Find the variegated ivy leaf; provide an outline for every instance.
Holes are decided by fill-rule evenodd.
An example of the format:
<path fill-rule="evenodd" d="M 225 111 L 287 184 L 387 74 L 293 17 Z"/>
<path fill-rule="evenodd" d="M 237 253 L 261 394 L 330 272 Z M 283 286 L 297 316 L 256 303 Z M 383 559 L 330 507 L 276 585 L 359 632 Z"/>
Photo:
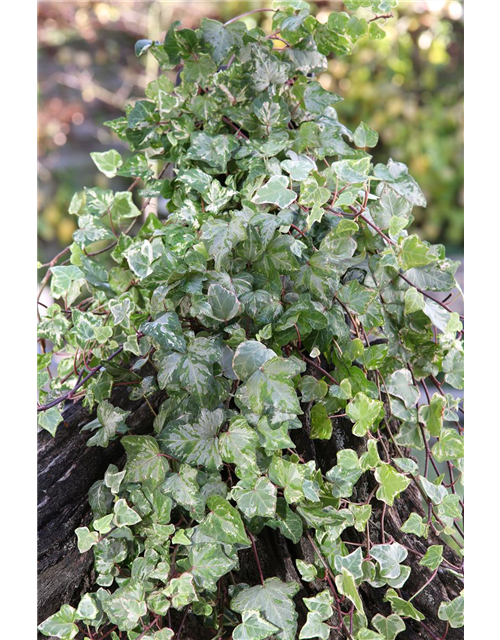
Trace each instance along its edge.
<path fill-rule="evenodd" d="M 58 426 L 63 420 L 60 408 L 56 406 L 51 408 L 44 412 L 38 413 L 38 425 L 49 432 L 54 438 L 55 436 Z"/>
<path fill-rule="evenodd" d="M 385 601 L 389 602 L 395 614 L 404 617 L 408 617 L 417 621 L 424 620 L 425 616 L 413 606 L 411 602 L 405 600 L 399 596 L 393 588 L 387 590 L 384 599 Z"/>
<path fill-rule="evenodd" d="M 127 432 L 128 428 L 125 422 L 131 411 L 126 411 L 118 407 L 114 407 L 109 401 L 105 400 L 99 404 L 97 411 L 97 418 L 83 427 L 81 431 L 95 431 L 95 433 L 87 442 L 87 446 L 96 446 L 107 447 L 110 440 L 118 434 L 122 434 Z"/>
<path fill-rule="evenodd" d="M 335 576 L 335 582 L 341 594 L 345 595 L 354 605 L 357 611 L 364 614 L 363 604 L 357 588 L 354 576 L 344 567 L 342 567 L 340 575 Z"/>
<path fill-rule="evenodd" d="M 279 629 L 275 634 L 276 638 L 283 640 L 294 637 L 297 629 L 297 615 L 293 598 L 299 589 L 299 585 L 295 582 L 284 582 L 274 577 L 265 580 L 264 584 L 243 589 L 231 601 L 230 605 L 232 610 L 238 613 L 245 611 L 258 611 L 266 620 Z"/>
<path fill-rule="evenodd" d="M 218 284 L 211 284 L 208 290 L 208 301 L 211 307 L 213 317 L 218 320 L 227 322 L 240 313 L 241 305 L 236 295 L 224 287 Z"/>
<path fill-rule="evenodd" d="M 277 626 L 267 621 L 258 611 L 244 610 L 242 613 L 242 621 L 234 630 L 232 636 L 233 640 L 263 640 L 269 637 L 279 630 Z"/>
<path fill-rule="evenodd" d="M 410 479 L 399 473 L 391 465 L 383 463 L 375 469 L 375 478 L 380 485 L 376 494 L 377 499 L 381 500 L 390 506 L 394 505 L 394 500 L 407 488 L 410 483 Z"/>
<path fill-rule="evenodd" d="M 266 477 L 262 477 L 255 480 L 243 480 L 233 487 L 231 494 L 231 498 L 235 500 L 239 508 L 248 519 L 256 516 L 267 517 L 272 517 L 276 510 L 276 488 Z"/>
<path fill-rule="evenodd" d="M 400 633 L 406 629 L 406 626 L 400 615 L 392 614 L 387 617 L 385 617 L 380 614 L 377 614 L 373 617 L 372 622 L 373 626 L 384 636 L 385 640 L 394 640 Z"/>
<path fill-rule="evenodd" d="M 210 591 L 215 591 L 217 587 L 217 581 L 224 575 L 237 565 L 237 556 L 235 554 L 232 558 L 227 555 L 222 545 L 213 543 L 203 543 L 190 545 L 188 558 L 190 570 L 194 578 L 195 584 Z"/>
<path fill-rule="evenodd" d="M 407 533 L 411 533 L 418 536 L 422 537 L 427 538 L 429 530 L 429 525 L 424 523 L 423 518 L 419 515 L 415 513 L 411 513 L 409 517 L 401 527 L 401 531 Z"/>
<path fill-rule="evenodd" d="M 245 381 L 263 365 L 266 361 L 276 357 L 276 353 L 269 349 L 263 344 L 257 341 L 252 340 L 250 341 L 242 342 L 237 349 L 233 359 L 233 368 L 235 372 L 241 380 Z"/>
<path fill-rule="evenodd" d="M 47 636 L 59 638 L 62 640 L 72 640 L 77 635 L 79 631 L 78 627 L 75 623 L 76 617 L 76 610 L 69 605 L 64 604 L 58 612 L 48 618 L 38 626 L 39 631 L 44 635 Z"/>
<path fill-rule="evenodd" d="M 425 566 L 432 570 L 435 570 L 442 563 L 443 559 L 443 545 L 431 545 L 427 550 L 423 558 L 419 562 L 420 565 Z"/>
<path fill-rule="evenodd" d="M 164 457 L 162 457 L 158 443 L 156 439 L 150 436 L 125 436 L 121 441 L 127 453 L 126 474 L 126 480 L 130 482 L 145 482 L 153 486 L 160 484 L 165 478 L 166 473 L 168 469 L 168 463 Z"/>
<path fill-rule="evenodd" d="M 378 563 L 380 567 L 380 576 L 386 579 L 393 579 L 398 577 L 401 572 L 401 563 L 408 557 L 408 552 L 403 546 L 395 542 L 391 544 L 385 544 L 375 545 L 370 549 L 370 554 Z"/>
<path fill-rule="evenodd" d="M 221 457 L 224 462 L 234 463 L 243 470 L 253 469 L 258 473 L 256 462 L 256 451 L 259 439 L 256 431 L 240 416 L 231 420 L 228 430 L 219 435 L 219 449 Z"/>
<path fill-rule="evenodd" d="M 464 626 L 464 597 L 461 595 L 449 602 L 442 602 L 439 607 L 438 614 L 439 618 L 449 623 L 451 628 L 459 628 Z"/>
<path fill-rule="evenodd" d="M 170 599 L 171 599 L 172 607 L 176 609 L 182 609 L 187 605 L 199 599 L 194 583 L 194 578 L 192 574 L 187 572 L 176 578 L 172 578 L 163 593 Z"/>
<path fill-rule="evenodd" d="M 169 423 L 160 434 L 158 438 L 164 450 L 176 459 L 193 466 L 202 466 L 210 470 L 214 471 L 222 466 L 222 460 L 219 450 L 219 443 L 218 434 L 225 418 L 224 410 L 220 409 L 211 412 L 203 408 L 196 420 L 184 421 L 180 420 Z"/>
<path fill-rule="evenodd" d="M 143 240 L 142 242 L 134 243 L 123 253 L 126 258 L 130 268 L 141 280 L 153 272 L 151 265 L 153 261 L 153 252 L 151 244 L 148 240 Z"/>
<path fill-rule="evenodd" d="M 120 629 L 127 631 L 134 629 L 142 616 L 146 615 L 147 611 L 144 586 L 143 582 L 137 579 L 130 579 L 126 583 L 111 594 L 103 602 L 103 608 L 109 619 L 112 623 L 118 625 Z"/>
<path fill-rule="evenodd" d="M 354 133 L 354 143 L 359 147 L 374 147 L 377 145 L 379 137 L 378 133 L 372 129 L 365 123 L 361 122 L 356 129 Z"/>
<path fill-rule="evenodd" d="M 303 560 L 297 559 L 296 561 L 296 565 L 301 575 L 302 580 L 307 582 L 311 582 L 315 580 L 317 576 L 317 569 L 315 565 L 304 562 Z"/>
<path fill-rule="evenodd" d="M 291 205 L 297 198 L 297 194 L 292 190 L 288 188 L 289 184 L 289 180 L 284 176 L 276 175 L 271 177 L 267 183 L 258 189 L 251 201 L 257 204 L 273 204 L 283 209 Z"/>
<path fill-rule="evenodd" d="M 378 424 L 383 414 L 384 409 L 381 401 L 372 399 L 360 392 L 347 404 L 346 412 L 349 418 L 355 423 L 352 430 L 353 434 L 360 437 L 365 436 L 367 431 Z"/>
<path fill-rule="evenodd" d="M 114 506 L 114 522 L 117 527 L 121 527 L 134 525 L 141 521 L 141 518 L 138 513 L 129 507 L 125 499 L 119 499 Z"/>
<path fill-rule="evenodd" d="M 206 541 L 211 541 L 218 542 L 222 544 L 237 544 L 245 546 L 249 546 L 249 542 L 241 517 L 236 509 L 230 505 L 228 501 L 219 496 L 213 495 L 207 501 L 207 506 L 210 511 L 203 521 L 197 526 L 197 533 Z"/>
<path fill-rule="evenodd" d="M 92 532 L 86 527 L 80 527 L 75 530 L 75 534 L 77 535 L 78 543 L 77 542 L 80 553 L 84 553 L 96 544 L 99 540 L 99 534 L 96 532 Z"/>
<path fill-rule="evenodd" d="M 89 153 L 92 159 L 97 167 L 106 177 L 111 178 L 117 174 L 118 169 L 122 166 L 123 162 L 121 155 L 114 149 L 102 153 L 96 152 Z"/>

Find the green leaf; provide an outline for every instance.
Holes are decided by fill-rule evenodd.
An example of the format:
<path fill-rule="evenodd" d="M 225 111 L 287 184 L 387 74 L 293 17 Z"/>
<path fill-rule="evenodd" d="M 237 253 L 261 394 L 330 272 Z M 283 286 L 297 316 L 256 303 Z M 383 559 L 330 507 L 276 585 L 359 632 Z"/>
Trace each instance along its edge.
<path fill-rule="evenodd" d="M 399 258 L 402 269 L 406 271 L 412 268 L 425 266 L 435 261 L 436 259 L 435 255 L 431 252 L 429 246 L 423 242 L 415 235 L 411 235 L 403 241 Z"/>
<path fill-rule="evenodd" d="M 287 640 L 294 637 L 297 629 L 297 615 L 292 597 L 299 591 L 299 585 L 295 582 L 283 582 L 275 577 L 264 580 L 264 584 L 244 589 L 232 599 L 230 605 L 232 610 L 238 613 L 245 611 L 257 611 L 270 623 L 280 630 L 274 635 L 281 640 Z"/>
<path fill-rule="evenodd" d="M 184 463 L 194 466 L 202 466 L 213 472 L 222 467 L 222 459 L 220 455 L 218 435 L 221 426 L 225 418 L 224 411 L 219 409 L 212 412 L 202 407 L 199 417 L 195 420 L 189 422 L 181 421 L 174 421 L 166 425 L 159 438 L 162 448 L 170 455 Z"/>
<path fill-rule="evenodd" d="M 456 430 L 452 428 L 447 428 L 442 430 L 438 441 L 434 445 L 431 450 L 436 461 L 440 463 L 447 461 L 457 460 L 464 457 L 464 438 L 458 434 Z"/>
<path fill-rule="evenodd" d="M 375 471 L 375 478 L 380 485 L 376 493 L 376 497 L 391 507 L 394 503 L 394 499 L 397 497 L 407 488 L 411 481 L 403 475 L 397 472 L 393 467 L 388 464 L 382 463 Z"/>
<path fill-rule="evenodd" d="M 141 279 L 145 278 L 153 272 L 151 265 L 153 261 L 153 252 L 151 244 L 148 240 L 144 240 L 141 242 L 132 244 L 123 254 L 126 259 L 131 270 Z"/>
<path fill-rule="evenodd" d="M 296 565 L 301 575 L 302 580 L 307 581 L 305 582 L 310 582 L 314 581 L 317 577 L 317 569 L 314 564 L 309 564 L 299 559 L 296 560 Z"/>
<path fill-rule="evenodd" d="M 442 602 L 439 607 L 438 614 L 439 619 L 449 622 L 451 628 L 459 628 L 464 626 L 464 597 L 461 595 L 449 602 Z"/>
<path fill-rule="evenodd" d="M 141 212 L 136 206 L 133 201 L 133 196 L 131 192 L 120 192 L 115 194 L 110 210 L 111 216 L 118 222 L 131 218 L 135 218 L 142 214 Z"/>
<path fill-rule="evenodd" d="M 263 640 L 269 637 L 279 630 L 279 627 L 269 622 L 261 616 L 259 612 L 255 611 L 244 610 L 242 613 L 242 623 L 235 628 L 232 635 L 233 640 Z"/>
<path fill-rule="evenodd" d="M 57 406 L 49 409 L 38 414 L 38 422 L 39 426 L 46 430 L 54 437 L 56 433 L 58 425 L 63 421 L 63 419 L 60 408 Z"/>
<path fill-rule="evenodd" d="M 351 280 L 348 284 L 343 286 L 337 293 L 338 297 L 349 309 L 351 311 L 359 315 L 365 314 L 368 310 L 369 305 L 372 303 L 376 296 L 376 292 L 368 289 L 360 284 L 357 280 Z"/>
<path fill-rule="evenodd" d="M 245 25 L 241 22 L 234 22 L 228 25 L 224 25 L 220 22 L 207 18 L 202 18 L 199 33 L 200 40 L 208 45 L 215 63 L 219 65 L 223 62 L 231 51 L 236 47 L 240 47 L 243 42 L 243 36 L 246 31 Z"/>
<path fill-rule="evenodd" d="M 188 555 L 190 570 L 194 578 L 195 583 L 200 587 L 211 591 L 215 591 L 217 587 L 217 580 L 234 568 L 237 563 L 236 559 L 232 559 L 226 555 L 222 546 L 223 545 L 212 543 L 193 544 L 189 549 L 189 555 Z"/>
<path fill-rule="evenodd" d="M 419 611 L 409 602 L 398 596 L 396 591 L 391 588 L 386 593 L 384 600 L 390 603 L 395 614 L 405 617 L 409 617 L 417 621 L 424 620 L 425 616 Z"/>
<path fill-rule="evenodd" d="M 419 410 L 419 418 L 421 418 L 432 436 L 439 437 L 443 426 L 443 421 L 446 402 L 446 399 L 438 393 L 435 393 L 431 399 L 429 405 L 421 406 Z"/>
<path fill-rule="evenodd" d="M 371 22 L 368 30 L 370 39 L 377 40 L 383 39 L 386 37 L 386 33 L 379 26 L 376 22 Z"/>
<path fill-rule="evenodd" d="M 49 636 L 59 638 L 62 640 L 72 640 L 78 634 L 79 630 L 77 626 L 74 622 L 76 617 L 76 612 L 74 608 L 65 604 L 61 608 L 58 612 L 48 618 L 37 627 L 45 636 Z"/>
<path fill-rule="evenodd" d="M 246 381 L 267 361 L 275 357 L 275 353 L 260 342 L 253 340 L 242 342 L 237 348 L 234 356 L 232 365 L 235 372 L 241 380 Z"/>
<path fill-rule="evenodd" d="M 328 384 L 323 380 L 318 380 L 312 376 L 307 375 L 302 377 L 298 385 L 302 395 L 302 402 L 310 402 L 324 398 L 328 391 Z"/>
<path fill-rule="evenodd" d="M 374 400 L 370 398 L 365 394 L 360 391 L 349 403 L 346 408 L 347 415 L 355 424 L 352 430 L 353 434 L 359 437 L 365 436 L 368 430 L 380 420 L 383 410 L 383 403 L 378 400 Z"/>
<path fill-rule="evenodd" d="M 349 598 L 354 605 L 357 611 L 363 614 L 364 610 L 362 601 L 357 589 L 354 577 L 345 567 L 342 567 L 341 574 L 335 577 L 335 582 L 341 594 L 342 594 Z"/>
<path fill-rule="evenodd" d="M 276 510 L 276 488 L 266 477 L 259 477 L 257 481 L 249 480 L 243 480 L 234 486 L 231 492 L 231 498 L 236 501 L 240 510 L 248 519 L 256 516 L 267 517 L 272 517 Z"/>
<path fill-rule="evenodd" d="M 258 189 L 251 201 L 257 204 L 273 204 L 283 209 L 291 205 L 297 198 L 297 194 L 292 190 L 287 188 L 289 181 L 285 176 L 276 175 L 271 177 L 267 183 Z"/>
<path fill-rule="evenodd" d="M 150 436 L 127 436 L 120 440 L 127 453 L 126 474 L 126 480 L 129 482 L 146 482 L 152 486 L 156 486 L 164 480 L 168 468 L 168 464 L 164 457 L 161 457 L 160 450 L 156 439 Z"/>
<path fill-rule="evenodd" d="M 138 513 L 129 507 L 125 499 L 119 499 L 114 506 L 114 522 L 117 527 L 130 526 L 136 524 L 142 520 Z"/>
<path fill-rule="evenodd" d="M 233 318 L 240 313 L 241 307 L 239 300 L 235 294 L 219 284 L 211 284 L 208 290 L 208 300 L 212 309 L 212 314 L 215 319 L 222 321 L 227 321 Z"/>
<path fill-rule="evenodd" d="M 187 605 L 199 599 L 194 585 L 194 579 L 192 573 L 183 573 L 180 577 L 172 579 L 164 591 L 164 594 L 171 599 L 172 607 L 176 609 L 182 609 Z"/>
<path fill-rule="evenodd" d="M 77 542 L 80 553 L 84 553 L 98 543 L 99 539 L 99 534 L 96 532 L 92 532 L 86 527 L 80 527 L 75 530 L 75 534 L 77 535 L 78 543 Z"/>
<path fill-rule="evenodd" d="M 142 616 L 147 614 L 147 608 L 145 600 L 144 585 L 140 580 L 132 578 L 119 588 L 103 601 L 103 608 L 111 623 L 116 625 L 122 630 L 126 631 L 134 629 Z"/>
<path fill-rule="evenodd" d="M 431 545 L 427 550 L 423 558 L 419 562 L 420 565 L 425 566 L 432 570 L 435 570 L 442 563 L 443 559 L 443 551 L 444 547 L 441 545 Z"/>
<path fill-rule="evenodd" d="M 386 380 L 386 385 L 387 389 L 390 394 L 402 399 L 406 407 L 410 408 L 414 406 L 420 396 L 420 392 L 418 388 L 413 385 L 413 380 L 410 371 L 407 369 L 399 369 L 388 376 Z"/>
<path fill-rule="evenodd" d="M 208 498 L 207 503 L 210 512 L 200 524 L 197 528 L 197 531 L 209 540 L 213 540 L 222 544 L 240 544 L 246 546 L 250 545 L 241 517 L 236 509 L 230 505 L 228 501 L 219 496 L 215 495 Z"/>
<path fill-rule="evenodd" d="M 111 150 L 101 153 L 97 152 L 89 153 L 92 159 L 97 167 L 106 177 L 111 178 L 117 174 L 118 169 L 122 166 L 123 162 L 121 155 L 115 150 Z"/>
<path fill-rule="evenodd" d="M 328 415 L 325 405 L 319 404 L 315 404 L 310 411 L 311 423 L 311 432 L 310 437 L 313 439 L 329 440 L 331 438 L 333 427 L 332 422 Z"/>
<path fill-rule="evenodd" d="M 375 147 L 377 144 L 379 139 L 379 135 L 365 123 L 361 122 L 354 132 L 354 142 L 357 146 L 362 148 L 369 147 Z"/>
<path fill-rule="evenodd" d="M 408 557 L 408 552 L 405 547 L 395 542 L 391 544 L 385 544 L 375 545 L 371 548 L 370 555 L 377 561 L 380 566 L 380 574 L 383 579 L 395 579 L 400 575 L 402 567 L 399 565 Z"/>
<path fill-rule="evenodd" d="M 172 312 L 167 312 L 154 320 L 141 325 L 140 330 L 152 340 L 155 346 L 166 351 L 173 350 L 183 352 L 186 350 L 186 343 L 184 338 L 181 324 L 176 313 Z"/>
<path fill-rule="evenodd" d="M 401 531 L 407 533 L 411 533 L 418 536 L 422 537 L 427 538 L 429 529 L 429 525 L 425 524 L 421 516 L 415 513 L 411 513 L 409 517 L 401 527 Z"/>
<path fill-rule="evenodd" d="M 111 440 L 119 433 L 125 433 L 128 428 L 125 422 L 126 418 L 130 415 L 130 411 L 126 411 L 118 407 L 114 407 L 109 401 L 105 400 L 99 404 L 97 411 L 97 418 L 83 427 L 82 431 L 89 430 L 97 432 L 87 441 L 87 446 L 100 446 L 106 448 Z"/>
<path fill-rule="evenodd" d="M 387 617 L 385 617 L 380 614 L 376 614 L 372 619 L 373 626 L 384 636 L 385 640 L 394 640 L 400 633 L 406 629 L 406 626 L 400 615 L 392 614 Z"/>

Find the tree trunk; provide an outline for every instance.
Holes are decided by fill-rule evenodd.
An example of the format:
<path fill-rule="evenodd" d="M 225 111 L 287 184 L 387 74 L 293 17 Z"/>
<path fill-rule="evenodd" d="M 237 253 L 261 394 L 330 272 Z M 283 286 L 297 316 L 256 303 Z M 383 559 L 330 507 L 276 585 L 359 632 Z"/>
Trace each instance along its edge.
<path fill-rule="evenodd" d="M 87 447 L 88 433 L 80 433 L 81 428 L 96 416 L 78 403 L 69 407 L 63 414 L 64 423 L 59 426 L 55 439 L 47 431 L 41 431 L 38 436 L 38 617 L 40 622 L 56 611 L 65 603 L 74 604 L 90 588 L 93 557 L 91 552 L 80 554 L 77 547 L 74 531 L 78 527 L 87 525 L 91 519 L 88 492 L 93 483 L 103 478 L 109 463 L 120 464 L 124 459 L 124 451 L 118 440 L 110 443 L 107 448 Z M 151 429 L 154 416 L 145 400 L 133 402 L 128 400 L 126 387 L 118 387 L 111 399 L 113 404 L 131 411 L 127 421 L 131 433 L 143 433 Z M 164 393 L 158 393 L 148 401 L 154 409 L 164 398 Z"/>
<path fill-rule="evenodd" d="M 92 587 L 92 551 L 80 555 L 76 545 L 75 528 L 89 523 L 91 517 L 87 494 L 92 484 L 102 478 L 109 463 L 123 465 L 124 453 L 119 441 L 112 442 L 106 449 L 85 446 L 89 435 L 80 429 L 95 416 L 77 403 L 64 411 L 64 425 L 60 426 L 55 439 L 46 432 L 39 433 L 38 503 L 38 553 L 39 585 L 38 590 L 39 622 L 54 613 L 63 603 L 77 604 L 82 594 Z M 256 545 L 265 578 L 275 576 L 283 580 L 294 580 L 302 584 L 297 600 L 300 625 L 305 622 L 306 612 L 300 598 L 310 596 L 325 588 L 325 582 L 303 583 L 294 565 L 297 557 L 311 562 L 315 553 L 306 537 L 296 546 L 277 532 L 266 527 L 256 538 Z M 429 580 L 430 570 L 419 565 L 418 561 L 429 545 L 441 543 L 431 535 L 427 541 L 402 533 L 400 527 L 412 511 L 424 515 L 421 498 L 414 484 L 410 486 L 393 507 L 386 507 L 384 521 L 385 540 L 392 538 L 412 550 L 405 562 L 413 568 L 410 577 L 400 593 L 406 600 Z M 445 634 L 446 624 L 437 617 L 438 605 L 457 596 L 463 587 L 463 582 L 441 567 L 435 578 L 413 602 L 426 617 L 423 625 L 410 619 L 405 620 L 406 630 L 398 636 L 398 640 L 439 639 Z M 332 439 L 328 441 L 314 441 L 309 439 L 310 427 L 309 412 L 306 406 L 301 430 L 292 431 L 298 450 L 307 459 L 314 459 L 323 472 L 335 465 L 337 450 L 347 448 L 363 451 L 365 441 L 352 435 L 352 423 L 341 418 L 335 421 Z M 129 401 L 125 387 L 118 387 L 111 399 L 113 404 L 132 411 L 127 420 L 131 433 L 150 433 L 154 416 L 146 401 Z M 368 619 L 377 613 L 390 615 L 390 606 L 382 601 L 385 589 L 374 589 L 365 584 L 359 589 Z M 233 572 L 235 580 L 258 585 L 260 580 L 252 548 L 240 552 L 240 571 Z M 190 640 L 208 640 L 214 637 L 215 631 L 206 629 L 197 618 L 188 614 L 183 624 L 181 637 Z M 373 512 L 370 536 L 373 543 L 382 543 L 381 518 L 384 505 L 373 499 Z M 353 501 L 365 501 L 374 486 L 372 474 L 366 474 L 356 486 Z M 341 536 L 346 542 L 364 542 L 364 535 L 349 527 Z M 450 629 L 445 640 L 463 640 L 463 629 Z M 457 566 L 461 560 L 445 546 L 445 558 Z M 165 397 L 161 392 L 150 398 L 150 403 L 155 410 Z M 179 627 L 183 616 L 173 611 L 172 624 L 174 629 Z M 221 593 L 226 593 L 230 582 L 223 578 L 221 582 Z M 344 639 L 345 635 L 332 630 L 331 639 Z M 386 445 L 392 454 L 391 445 L 387 440 Z"/>

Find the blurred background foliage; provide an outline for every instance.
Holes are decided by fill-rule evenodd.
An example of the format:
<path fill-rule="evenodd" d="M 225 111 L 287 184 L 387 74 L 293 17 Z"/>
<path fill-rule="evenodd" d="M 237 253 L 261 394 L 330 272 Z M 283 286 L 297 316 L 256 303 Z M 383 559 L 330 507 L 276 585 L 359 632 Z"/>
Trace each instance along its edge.
<path fill-rule="evenodd" d="M 139 38 L 162 39 L 171 22 L 180 19 L 185 27 L 196 28 L 203 16 L 225 21 L 250 9 L 271 6 L 270 2 L 180 0 L 165 2 L 38 2 L 39 74 L 38 172 L 39 176 L 38 231 L 40 242 L 40 262 L 46 262 L 71 241 L 76 221 L 67 211 L 71 196 L 85 185 L 107 186 L 107 179 L 97 171 L 88 153 L 114 147 L 120 151 L 121 144 L 102 123 L 121 115 L 126 104 L 144 96 L 145 86 L 158 75 L 158 66 L 152 55 L 137 59 L 134 54 L 134 43 Z M 386 38 L 378 41 L 361 38 L 352 56 L 330 60 L 328 71 L 318 78 L 323 85 L 346 99 L 338 105 L 339 116 L 352 130 L 363 120 L 380 133 L 380 141 L 374 151 L 374 161 L 386 162 L 389 156 L 407 164 L 426 194 L 429 207 L 415 210 L 415 226 L 426 240 L 445 243 L 452 254 L 461 254 L 463 238 L 463 7 L 458 0 L 416 0 L 399 4 L 395 17 L 385 25 Z M 342 2 L 314 2 L 319 20 L 326 20 L 330 11 L 342 9 Z M 249 26 L 259 25 L 269 31 L 271 21 L 268 13 L 259 13 L 245 18 Z M 113 188 L 128 187 L 129 180 L 122 185 L 114 178 Z"/>

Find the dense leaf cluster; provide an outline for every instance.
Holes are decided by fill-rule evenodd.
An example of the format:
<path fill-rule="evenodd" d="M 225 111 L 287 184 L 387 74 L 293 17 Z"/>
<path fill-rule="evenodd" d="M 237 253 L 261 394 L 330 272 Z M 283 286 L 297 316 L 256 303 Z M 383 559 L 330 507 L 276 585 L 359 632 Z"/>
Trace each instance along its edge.
<path fill-rule="evenodd" d="M 112 465 L 89 492 L 94 521 L 76 531 L 80 552 L 94 551 L 97 587 L 74 608 L 67 605 L 39 626 L 43 634 L 69 640 L 85 629 L 90 638 L 169 640 L 175 636 L 170 624 L 172 610 L 195 614 L 219 637 L 252 640 L 332 637 L 392 640 L 406 628 L 405 620 L 421 621 L 425 617 L 401 591 L 410 574 L 406 547 L 390 539 L 371 545 L 369 524 L 374 500 L 389 510 L 413 483 L 420 492 L 429 517 L 412 513 L 401 529 L 425 540 L 431 531 L 443 539 L 418 560 L 433 576 L 440 570 L 459 572 L 442 554 L 446 544 L 459 549 L 455 526 L 463 512 L 455 486 L 462 472 L 463 440 L 458 422 L 459 400 L 442 390 L 442 384 L 463 389 L 463 332 L 460 317 L 430 293 L 454 290 L 456 264 L 446 258 L 443 246 L 433 246 L 408 233 L 413 205 L 425 205 L 423 193 L 401 162 L 372 165 L 368 149 L 376 145 L 379 136 L 364 122 L 352 133 L 338 121 L 334 105 L 342 98 L 324 90 L 314 76 L 325 68 L 328 53 L 346 53 L 361 36 L 384 37 L 377 18 L 394 4 L 389 0 L 354 0 L 344 3 L 353 13 L 332 13 L 325 24 L 318 23 L 303 0 L 278 1 L 270 36 L 237 20 L 224 24 L 205 18 L 196 32 L 173 24 L 162 44 L 140 40 L 136 52 L 153 54 L 165 71 L 182 65 L 177 87 L 164 74 L 147 87 L 146 98 L 129 107 L 125 116 L 108 124 L 132 150 L 128 159 L 113 150 L 91 156 L 106 177 L 127 176 L 134 181 L 126 192 L 91 187 L 73 197 L 70 212 L 79 218 L 69 259 L 56 267 L 59 256 L 50 264 L 44 280 L 57 302 L 39 320 L 39 337 L 54 348 L 39 355 L 39 425 L 56 436 L 64 400 L 80 397 L 98 415 L 88 426 L 88 445 L 105 447 L 119 436 L 128 457 L 124 470 Z M 308 616 L 300 627 L 296 607 L 299 582 L 263 577 L 253 538 L 268 526 L 295 544 L 306 538 L 314 550 L 313 562 L 296 561 L 302 582 L 320 584 L 316 596 L 302 599 Z M 165 395 L 150 435 L 128 434 L 127 413 L 109 400 L 117 384 L 129 385 L 131 397 L 147 399 L 161 390 Z M 293 430 L 302 430 L 320 448 L 340 419 L 363 446 L 363 454 L 344 447 L 325 471 L 295 446 Z M 142 214 L 133 191 L 140 182 L 139 196 L 167 198 L 167 219 L 149 215 L 135 234 L 130 230 Z M 253 547 L 262 584 L 235 583 L 240 550 Z M 364 583 L 379 588 L 392 613 L 367 617 L 359 590 Z M 462 596 L 439 607 L 443 628 L 462 626 Z M 350 500 L 357 482 L 368 473 L 376 487 L 364 503 Z M 365 544 L 349 549 L 341 535 L 351 527 L 365 536 Z M 449 468 L 450 482 L 428 479 L 429 462 Z M 425 451 L 425 470 L 410 456 L 410 449 Z M 115 266 L 105 269 L 101 257 L 109 251 Z M 219 589 L 223 577 L 234 577 L 228 589 Z M 57 362 L 57 375 L 49 377 L 48 366 Z"/>

